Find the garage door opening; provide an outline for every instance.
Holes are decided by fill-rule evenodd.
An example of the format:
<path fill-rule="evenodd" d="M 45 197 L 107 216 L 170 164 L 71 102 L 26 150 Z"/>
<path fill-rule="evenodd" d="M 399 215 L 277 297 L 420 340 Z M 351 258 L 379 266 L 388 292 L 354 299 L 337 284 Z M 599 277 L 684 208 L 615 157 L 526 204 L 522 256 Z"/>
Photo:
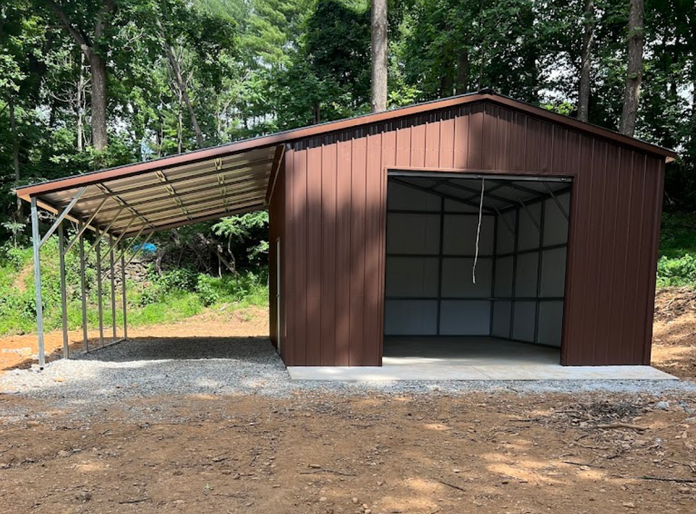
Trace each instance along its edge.
<path fill-rule="evenodd" d="M 461 361 L 472 365 L 510 362 L 559 363 L 561 353 L 571 186 L 571 180 L 566 178 L 401 172 L 391 171 L 388 178 L 384 352 L 384 364 L 411 363 L 415 360 Z"/>

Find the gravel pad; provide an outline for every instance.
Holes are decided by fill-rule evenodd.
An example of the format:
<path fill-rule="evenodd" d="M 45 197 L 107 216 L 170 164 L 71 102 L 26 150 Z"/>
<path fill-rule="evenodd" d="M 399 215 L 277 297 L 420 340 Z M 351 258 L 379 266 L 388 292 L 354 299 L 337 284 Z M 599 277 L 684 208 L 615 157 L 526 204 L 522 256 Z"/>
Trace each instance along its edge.
<path fill-rule="evenodd" d="M 121 399 L 165 395 L 219 395 L 256 394 L 275 397 L 287 397 L 294 393 L 314 394 L 329 393 L 358 395 L 373 392 L 401 394 L 435 393 L 459 393 L 471 391 L 501 391 L 525 393 L 603 392 L 638 393 L 696 392 L 696 384 L 688 381 L 599 381 L 593 380 L 571 381 L 452 381 L 346 382 L 292 381 L 270 342 L 265 338 L 142 339 L 127 341 L 67 360 L 63 359 L 49 363 L 41 373 L 36 367 L 28 370 L 12 370 L 0 376 L 0 392 L 75 402 L 90 401 L 112 401 Z"/>

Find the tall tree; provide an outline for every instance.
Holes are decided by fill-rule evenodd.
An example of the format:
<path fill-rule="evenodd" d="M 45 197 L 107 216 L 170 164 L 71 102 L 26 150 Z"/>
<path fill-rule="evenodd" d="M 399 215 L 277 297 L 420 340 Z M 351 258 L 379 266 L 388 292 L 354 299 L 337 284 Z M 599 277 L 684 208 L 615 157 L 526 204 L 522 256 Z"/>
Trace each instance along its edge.
<path fill-rule="evenodd" d="M 640 90 L 642 78 L 643 63 L 644 25 L 644 0 L 630 0 L 630 8 L 628 24 L 628 62 L 620 130 L 622 134 L 633 136 L 635 131 L 636 119 L 639 106 Z"/>
<path fill-rule="evenodd" d="M 591 85 L 592 47 L 594 42 L 595 24 L 595 7 L 594 0 L 586 0 L 585 4 L 584 17 L 583 43 L 582 47 L 580 77 L 578 99 L 578 111 L 577 118 L 581 121 L 587 122 L 589 117 L 589 104 Z"/>
<path fill-rule="evenodd" d="M 387 0 L 372 0 L 371 19 L 371 29 L 372 85 L 371 104 L 372 112 L 378 112 L 386 110 L 387 104 L 388 79 L 387 52 L 388 39 L 387 30 L 388 25 L 387 18 Z"/>
<path fill-rule="evenodd" d="M 91 118 L 92 140 L 93 147 L 100 152 L 108 147 L 107 122 L 107 80 L 106 47 L 103 40 L 111 27 L 113 14 L 117 11 L 117 6 L 114 0 L 93 0 L 77 2 L 64 1 L 60 4 L 53 0 L 44 0 L 64 29 L 68 32 L 85 56 L 90 66 L 91 82 Z"/>

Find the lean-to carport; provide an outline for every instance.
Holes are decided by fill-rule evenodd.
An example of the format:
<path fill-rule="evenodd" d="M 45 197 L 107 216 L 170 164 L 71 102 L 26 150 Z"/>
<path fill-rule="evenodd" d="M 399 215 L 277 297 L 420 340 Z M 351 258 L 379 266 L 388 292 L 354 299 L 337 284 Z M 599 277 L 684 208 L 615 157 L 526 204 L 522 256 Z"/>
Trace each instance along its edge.
<path fill-rule="evenodd" d="M 63 356 L 69 357 L 65 257 L 74 248 L 79 252 L 83 342 L 85 351 L 89 350 L 85 266 L 86 259 L 93 251 L 96 259 L 96 278 L 100 346 L 105 342 L 104 311 L 102 290 L 104 278 L 110 279 L 112 325 L 110 342 L 118 342 L 128 338 L 126 290 L 126 267 L 155 232 L 265 208 L 284 150 L 283 145 L 266 144 L 260 139 L 200 151 L 19 188 L 16 195 L 31 204 L 31 212 L 39 358 L 39 367 L 43 369 L 45 361 L 40 255 L 42 247 L 55 232 L 58 236 L 63 342 Z M 115 272 L 120 263 L 123 323 L 121 338 L 117 336 Z M 49 229 L 41 235 L 38 209 L 49 211 L 56 216 Z M 70 241 L 66 240 L 65 224 L 73 224 L 75 234 Z M 85 234 L 88 229 L 96 234 L 90 246 L 86 246 Z M 126 260 L 127 250 L 139 241 L 134 253 Z M 102 243 L 107 241 L 108 250 L 102 253 Z"/>

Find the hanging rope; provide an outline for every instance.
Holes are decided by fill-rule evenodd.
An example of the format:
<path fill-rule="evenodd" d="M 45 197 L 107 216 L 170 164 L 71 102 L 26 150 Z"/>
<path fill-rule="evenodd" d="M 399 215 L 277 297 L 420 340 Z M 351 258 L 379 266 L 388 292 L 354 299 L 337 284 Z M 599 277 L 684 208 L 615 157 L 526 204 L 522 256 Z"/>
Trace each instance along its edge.
<path fill-rule="evenodd" d="M 486 180 L 482 178 L 481 185 L 481 192 L 478 219 L 477 232 L 476 237 L 475 254 L 474 261 L 472 271 L 472 279 L 474 284 L 476 284 L 476 268 L 478 259 L 479 251 L 480 234 L 482 221 L 482 214 L 484 195 L 485 186 L 484 181 Z"/>

